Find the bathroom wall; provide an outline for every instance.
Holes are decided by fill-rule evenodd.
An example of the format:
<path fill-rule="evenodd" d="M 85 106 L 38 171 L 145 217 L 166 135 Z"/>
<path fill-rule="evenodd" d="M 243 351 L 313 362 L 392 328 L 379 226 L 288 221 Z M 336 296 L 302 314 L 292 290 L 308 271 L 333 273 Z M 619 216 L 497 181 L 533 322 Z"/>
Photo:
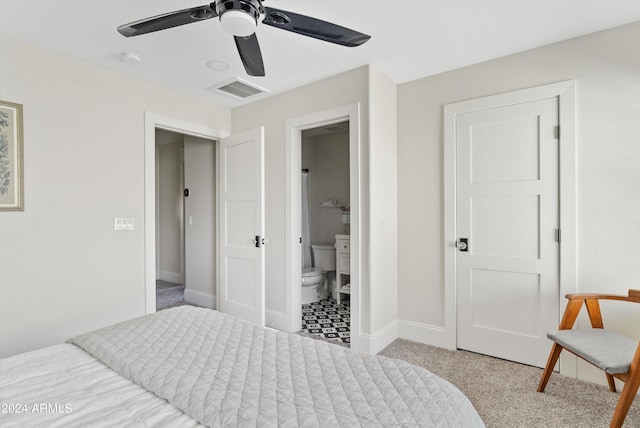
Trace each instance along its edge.
<path fill-rule="evenodd" d="M 348 207 L 350 203 L 349 182 L 349 130 L 338 132 L 307 137 L 303 131 L 302 148 L 302 167 L 309 170 L 309 179 L 310 221 L 311 243 L 333 243 L 337 234 L 345 234 L 347 225 L 342 224 L 342 211 L 336 208 L 319 207 L 322 202 L 334 197 L 342 205 Z"/>

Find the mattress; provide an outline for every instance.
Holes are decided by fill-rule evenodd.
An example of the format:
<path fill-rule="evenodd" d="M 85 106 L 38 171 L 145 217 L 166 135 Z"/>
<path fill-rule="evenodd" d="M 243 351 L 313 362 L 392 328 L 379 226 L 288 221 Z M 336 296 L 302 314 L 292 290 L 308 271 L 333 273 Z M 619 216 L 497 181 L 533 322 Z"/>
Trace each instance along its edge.
<path fill-rule="evenodd" d="M 163 399 L 121 376 L 80 348 L 71 344 L 61 344 L 18 355 L 0 360 L 0 424 L 3 428 L 16 427 L 124 427 L 203 427 L 197 421 L 186 415 Z"/>
<path fill-rule="evenodd" d="M 194 419 L 207 426 L 345 427 L 363 426 L 380 427 L 484 427 L 483 423 L 467 398 L 454 386 L 426 370 L 403 361 L 363 354 L 325 342 L 263 328 L 229 315 L 203 308 L 181 306 L 81 335 L 69 340 L 101 361 L 123 377 L 164 399 Z"/>

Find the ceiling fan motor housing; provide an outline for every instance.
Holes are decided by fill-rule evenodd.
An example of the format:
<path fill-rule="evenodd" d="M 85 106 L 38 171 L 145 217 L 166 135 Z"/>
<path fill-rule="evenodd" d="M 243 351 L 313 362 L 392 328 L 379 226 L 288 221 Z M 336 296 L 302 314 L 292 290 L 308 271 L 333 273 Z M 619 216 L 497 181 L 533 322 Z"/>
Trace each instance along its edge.
<path fill-rule="evenodd" d="M 229 32 L 236 36 L 247 37 L 254 33 L 259 19 L 264 12 L 264 8 L 260 0 L 216 0 L 215 5 L 215 9 L 219 15 L 222 26 Z M 214 4 L 209 5 L 213 8 Z"/>

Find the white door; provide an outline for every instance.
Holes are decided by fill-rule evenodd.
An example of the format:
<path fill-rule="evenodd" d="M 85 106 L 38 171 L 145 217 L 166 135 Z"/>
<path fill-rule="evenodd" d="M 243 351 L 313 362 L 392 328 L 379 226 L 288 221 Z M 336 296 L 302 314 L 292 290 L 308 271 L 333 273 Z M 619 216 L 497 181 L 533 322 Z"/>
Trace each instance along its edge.
<path fill-rule="evenodd" d="M 222 139 L 220 143 L 219 159 L 220 183 L 219 187 L 220 220 L 219 224 L 220 250 L 218 309 L 222 312 L 231 314 L 260 325 L 264 325 L 264 290 L 265 286 L 264 263 L 264 131 L 262 127 Z"/>
<path fill-rule="evenodd" d="M 215 142 L 190 136 L 184 136 L 184 187 L 189 191 L 184 197 L 185 274 L 185 300 L 189 302 L 212 307 L 215 293 L 215 274 L 216 268 L 215 245 L 216 241 L 215 230 L 216 221 L 215 214 Z"/>
<path fill-rule="evenodd" d="M 456 260 L 457 348 L 544 368 L 550 345 L 545 333 L 557 328 L 559 305 L 559 245 L 555 236 L 559 221 L 558 140 L 556 136 L 558 121 L 558 98 L 542 100 L 456 115 L 456 232 L 458 240 Z M 467 239 L 467 248 L 463 249 L 461 239 Z"/>

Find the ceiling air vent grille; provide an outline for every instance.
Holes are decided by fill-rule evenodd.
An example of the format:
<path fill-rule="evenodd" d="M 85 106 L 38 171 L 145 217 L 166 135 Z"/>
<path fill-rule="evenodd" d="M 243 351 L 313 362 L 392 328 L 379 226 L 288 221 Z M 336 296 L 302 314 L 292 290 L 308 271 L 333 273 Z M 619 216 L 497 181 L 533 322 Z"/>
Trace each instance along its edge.
<path fill-rule="evenodd" d="M 239 99 L 245 99 L 268 91 L 239 78 L 236 77 L 229 80 L 211 86 L 206 89 L 227 95 Z"/>

